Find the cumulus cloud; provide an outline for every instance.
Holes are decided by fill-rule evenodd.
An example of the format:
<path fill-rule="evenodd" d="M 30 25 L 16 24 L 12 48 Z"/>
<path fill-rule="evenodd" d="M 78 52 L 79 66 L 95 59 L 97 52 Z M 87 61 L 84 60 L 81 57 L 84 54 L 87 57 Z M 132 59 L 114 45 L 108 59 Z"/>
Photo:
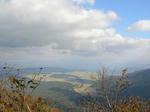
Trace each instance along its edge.
<path fill-rule="evenodd" d="M 128 27 L 128 31 L 134 32 L 135 31 L 150 31 L 150 20 L 141 20 L 139 21 L 138 21 L 130 26 Z"/>
<path fill-rule="evenodd" d="M 80 4 L 87 3 L 94 4 L 94 0 L 46 0 L 0 0 L 0 49 L 1 59 L 6 58 L 6 59 L 17 60 L 18 57 L 22 57 L 21 60 L 48 60 L 49 58 L 54 59 L 61 59 L 59 58 L 69 59 L 70 57 L 78 59 L 82 59 L 86 57 L 87 61 L 91 57 L 97 57 L 93 59 L 102 59 L 99 61 L 105 61 L 110 64 L 114 59 L 118 61 L 122 59 L 126 60 L 126 61 L 135 56 L 140 52 L 142 53 L 145 59 L 147 59 L 146 56 L 150 56 L 145 52 L 140 51 L 150 50 L 150 39 L 142 39 L 126 38 L 119 34 L 117 34 L 115 29 L 110 26 L 119 19 L 118 15 L 113 11 L 105 12 L 101 10 L 91 9 L 88 10 L 78 5 L 74 5 L 74 1 Z M 142 42 L 144 44 L 139 44 Z M 133 28 L 129 28 L 130 30 Z M 134 58 L 135 60 L 138 58 Z M 106 61 L 109 60 L 109 62 Z"/>
<path fill-rule="evenodd" d="M 33 1 L 27 0 L 12 0 L 7 2 L 1 1 L 0 4 L 0 22 L 1 26 L 0 31 L 1 36 L 0 41 L 0 46 L 11 47 L 15 47 L 38 46 L 43 46 L 51 44 L 54 48 L 59 49 L 80 49 L 77 44 L 82 42 L 84 39 L 87 44 L 93 44 L 90 42 L 91 38 L 95 38 L 94 33 L 91 35 L 90 31 L 91 32 L 94 32 L 98 34 L 97 36 L 101 36 L 101 37 L 105 36 L 105 32 L 107 37 L 109 35 L 108 31 L 106 31 L 103 29 L 109 26 L 114 22 L 112 21 L 118 20 L 118 16 L 112 11 L 105 13 L 103 11 L 95 10 L 87 10 L 74 5 L 72 4 L 74 3 L 69 0 L 57 0 L 53 1 L 45 0 L 46 1 L 40 0 L 31 0 Z"/>

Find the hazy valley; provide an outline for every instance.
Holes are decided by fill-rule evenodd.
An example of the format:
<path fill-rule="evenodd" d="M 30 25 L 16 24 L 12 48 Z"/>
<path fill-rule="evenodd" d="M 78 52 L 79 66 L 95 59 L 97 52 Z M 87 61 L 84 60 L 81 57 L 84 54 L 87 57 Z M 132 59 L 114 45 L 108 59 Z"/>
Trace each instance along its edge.
<path fill-rule="evenodd" d="M 81 106 L 80 104 L 80 100 L 85 96 L 89 94 L 95 94 L 93 93 L 94 89 L 95 79 L 98 75 L 98 73 L 90 72 L 74 71 L 70 71 L 72 72 L 52 72 L 48 74 L 40 74 L 36 77 L 39 78 L 44 76 L 44 77 L 41 84 L 34 93 L 35 96 L 41 96 L 45 98 L 50 101 L 54 102 L 54 106 L 61 108 L 67 112 L 73 112 L 79 111 Z M 122 97 L 129 96 L 139 96 L 142 98 L 146 98 L 146 100 L 150 100 L 150 75 L 150 69 L 145 69 L 147 70 L 135 71 L 137 72 L 128 73 L 129 79 L 129 81 L 133 84 L 123 93 Z M 112 76 L 107 76 L 106 78 L 108 82 L 108 83 L 113 80 L 115 80 L 120 76 L 118 75 L 114 75 Z M 29 74 L 25 76 L 30 79 L 35 75 Z"/>

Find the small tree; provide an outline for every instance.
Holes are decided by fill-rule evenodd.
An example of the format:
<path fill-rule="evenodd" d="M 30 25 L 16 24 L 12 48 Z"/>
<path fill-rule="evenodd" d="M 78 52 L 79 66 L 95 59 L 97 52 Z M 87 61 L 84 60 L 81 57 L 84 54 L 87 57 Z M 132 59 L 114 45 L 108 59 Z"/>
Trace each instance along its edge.
<path fill-rule="evenodd" d="M 92 98 L 92 96 L 90 95 L 88 95 L 88 98 L 86 98 L 83 100 L 84 112 L 148 112 L 148 103 L 144 102 L 138 98 L 130 97 L 125 99 L 119 100 L 121 99 L 121 95 L 131 84 L 128 78 L 127 71 L 127 69 L 125 69 L 123 70 L 121 75 L 119 76 L 109 76 L 109 79 L 108 77 L 108 73 L 107 69 L 103 68 L 98 74 L 98 77 L 96 78 L 94 78 L 95 84 L 96 97 Z M 137 108 L 134 110 L 140 110 L 138 111 L 131 111 L 134 109 L 131 107 Z M 121 110 L 121 108 L 124 108 L 124 110 Z M 128 108 L 128 111 L 126 111 L 126 108 Z"/>

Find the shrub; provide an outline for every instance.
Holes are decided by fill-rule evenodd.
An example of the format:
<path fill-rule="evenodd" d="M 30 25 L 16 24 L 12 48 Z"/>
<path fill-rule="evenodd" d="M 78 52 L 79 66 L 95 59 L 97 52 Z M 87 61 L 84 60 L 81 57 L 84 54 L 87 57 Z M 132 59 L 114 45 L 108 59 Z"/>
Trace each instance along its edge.
<path fill-rule="evenodd" d="M 3 72 L 1 72 L 2 74 L 0 78 L 1 79 L 0 84 L 0 112 L 62 112 L 58 109 L 51 108 L 51 104 L 42 98 L 41 97 L 37 98 L 32 97 L 31 95 L 35 89 L 39 86 L 41 81 L 44 77 L 36 78 L 36 76 L 40 74 L 40 73 L 43 68 L 40 68 L 40 70 L 38 74 L 35 74 L 33 78 L 31 79 L 30 80 L 23 77 L 21 77 L 17 76 L 21 74 L 19 74 L 19 69 L 16 70 L 16 73 L 12 74 L 9 72 L 9 68 L 9 67 L 7 66 L 3 67 Z"/>
<path fill-rule="evenodd" d="M 123 98 L 123 99 L 120 97 L 123 92 L 130 86 L 131 86 L 131 82 L 128 79 L 128 75 L 126 74 L 127 70 L 128 69 L 124 69 L 122 72 L 121 76 L 120 76 L 117 78 L 112 79 L 112 77 L 108 81 L 108 77 L 105 76 L 108 74 L 107 69 L 103 68 L 102 71 L 100 71 L 97 78 L 94 78 L 96 84 L 95 85 L 96 97 L 92 97 L 89 93 L 88 97 L 84 98 L 82 102 L 83 110 L 85 112 L 149 112 L 149 103 L 147 102 L 142 101 L 139 97 L 133 98 L 135 97 Z"/>

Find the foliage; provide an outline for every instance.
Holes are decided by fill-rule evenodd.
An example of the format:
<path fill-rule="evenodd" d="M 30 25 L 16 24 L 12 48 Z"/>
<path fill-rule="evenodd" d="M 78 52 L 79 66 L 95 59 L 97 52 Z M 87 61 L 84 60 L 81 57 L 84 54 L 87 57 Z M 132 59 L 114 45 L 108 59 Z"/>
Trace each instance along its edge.
<path fill-rule="evenodd" d="M 1 72 L 3 75 L 0 78 L 1 78 L 0 85 L 0 112 L 60 112 L 60 110 L 59 109 L 51 108 L 51 104 L 43 99 L 44 98 L 38 97 L 40 98 L 35 98 L 31 96 L 31 95 L 36 88 L 40 85 L 41 81 L 44 77 L 41 77 L 38 79 L 35 77 L 40 74 L 40 73 L 43 68 L 40 68 L 40 70 L 38 74 L 35 74 L 33 78 L 29 80 L 25 78 L 19 77 L 19 70 L 18 68 L 14 74 L 10 74 L 9 68 L 10 67 L 6 66 L 4 67 L 3 68 L 3 72 Z M 5 73 L 5 76 L 4 74 Z"/>
<path fill-rule="evenodd" d="M 139 97 L 133 98 L 135 97 L 131 97 L 124 99 L 123 99 L 120 97 L 123 92 L 130 86 L 131 86 L 131 84 L 128 79 L 128 75 L 126 74 L 127 70 L 128 69 L 124 69 L 122 72 L 121 76 L 117 79 L 115 81 L 110 79 L 109 81 L 106 80 L 107 70 L 104 68 L 100 71 L 97 78 L 95 78 L 96 86 L 96 92 L 97 96 L 93 98 L 89 93 L 88 97 L 84 98 L 82 102 L 83 110 L 85 112 L 146 112 L 150 111 L 149 109 L 149 105 L 148 103 L 141 100 L 140 99 Z"/>
<path fill-rule="evenodd" d="M 146 112 L 150 111 L 148 108 L 149 104 L 148 102 L 145 102 L 140 99 L 140 97 L 135 97 L 137 98 L 132 97 L 128 97 L 130 98 L 124 99 L 119 101 L 118 104 L 116 104 L 115 108 L 112 110 L 115 112 Z"/>

